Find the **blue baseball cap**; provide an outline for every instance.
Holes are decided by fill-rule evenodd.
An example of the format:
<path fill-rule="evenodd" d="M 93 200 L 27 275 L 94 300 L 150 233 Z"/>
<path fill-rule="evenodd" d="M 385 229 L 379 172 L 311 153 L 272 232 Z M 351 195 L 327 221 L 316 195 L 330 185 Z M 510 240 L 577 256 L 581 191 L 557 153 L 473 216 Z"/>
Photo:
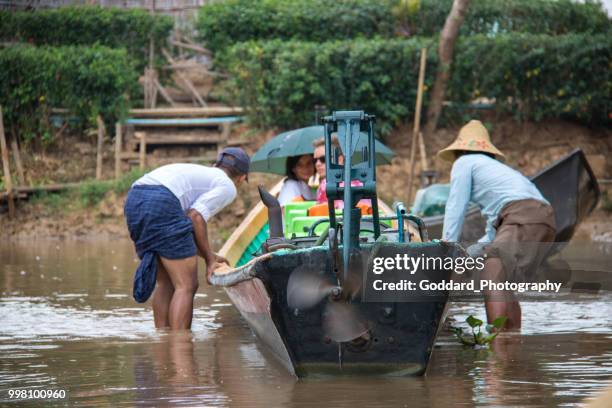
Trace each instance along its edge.
<path fill-rule="evenodd" d="M 242 148 L 238 147 L 225 147 L 219 154 L 217 160 L 217 165 L 224 164 L 234 168 L 243 174 L 247 176 L 247 182 L 250 165 L 250 159 L 248 155 Z"/>

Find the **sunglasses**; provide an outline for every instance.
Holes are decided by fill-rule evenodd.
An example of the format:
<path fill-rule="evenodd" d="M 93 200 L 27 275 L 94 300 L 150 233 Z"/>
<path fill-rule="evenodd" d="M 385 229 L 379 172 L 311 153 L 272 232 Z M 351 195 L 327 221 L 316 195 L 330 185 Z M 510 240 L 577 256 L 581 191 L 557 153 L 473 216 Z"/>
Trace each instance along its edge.
<path fill-rule="evenodd" d="M 322 157 L 314 158 L 313 161 L 315 164 L 320 161 L 320 162 L 324 164 L 325 162 L 325 156 L 320 156 Z"/>

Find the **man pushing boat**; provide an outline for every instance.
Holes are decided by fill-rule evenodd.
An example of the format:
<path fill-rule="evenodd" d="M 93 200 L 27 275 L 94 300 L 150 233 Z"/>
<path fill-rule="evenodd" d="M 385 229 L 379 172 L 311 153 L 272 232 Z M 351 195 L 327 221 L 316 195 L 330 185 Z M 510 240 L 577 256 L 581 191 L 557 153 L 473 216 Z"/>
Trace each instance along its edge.
<path fill-rule="evenodd" d="M 128 194 L 124 211 L 129 232 L 141 261 L 135 273 L 133 295 L 137 302 L 145 302 L 155 290 L 152 303 L 156 328 L 190 329 L 193 313 L 193 299 L 198 287 L 197 264 L 197 254 L 205 259 L 208 279 L 220 262 L 227 262 L 212 251 L 208 239 L 208 220 L 235 199 L 238 186 L 247 180 L 250 162 L 249 156 L 240 148 L 228 147 L 220 153 L 214 167 L 180 163 L 162 166 L 146 174 L 134 183 Z"/>
<path fill-rule="evenodd" d="M 450 191 L 445 211 L 443 234 L 443 239 L 452 243 L 460 240 L 465 214 L 470 202 L 477 204 L 486 220 L 485 234 L 478 242 L 493 244 L 484 247 L 487 256 L 482 277 L 495 282 L 501 282 L 511 279 L 519 280 L 533 277 L 533 272 L 546 254 L 547 246 L 540 243 L 552 243 L 555 238 L 555 221 L 553 209 L 534 184 L 519 172 L 500 162 L 505 156 L 492 144 L 487 130 L 480 121 L 472 120 L 461 129 L 457 138 L 452 144 L 438 153 L 441 159 L 454 162 L 451 172 Z M 521 325 L 521 311 L 519 303 L 511 292 L 484 290 L 487 319 L 491 322 L 501 316 L 507 317 L 506 329 L 518 329 Z"/>

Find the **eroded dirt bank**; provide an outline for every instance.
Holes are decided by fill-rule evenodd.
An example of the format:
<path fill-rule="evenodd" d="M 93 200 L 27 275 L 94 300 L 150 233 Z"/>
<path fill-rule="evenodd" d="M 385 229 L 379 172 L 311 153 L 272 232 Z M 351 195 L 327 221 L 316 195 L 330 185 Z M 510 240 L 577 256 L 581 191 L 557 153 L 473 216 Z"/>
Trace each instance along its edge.
<path fill-rule="evenodd" d="M 612 129 L 592 129 L 566 121 L 552 121 L 537 123 L 527 122 L 520 124 L 510 120 L 490 122 L 493 142 L 506 154 L 510 165 L 529 175 L 577 148 L 583 148 L 598 179 L 612 179 L 612 162 L 608 158 L 612 152 Z M 18 205 L 17 218 L 10 221 L 5 211 L 0 215 L 0 229 L 4 239 L 21 240 L 46 239 L 111 239 L 128 236 L 124 223 L 122 208 L 125 194 L 110 190 L 98 204 L 88 207 L 72 206 L 68 209 L 50 206 L 40 200 L 20 201 Z M 92 165 L 96 161 L 90 159 L 95 152 L 93 144 L 81 141 L 76 143 L 60 143 L 41 152 L 25 154 L 26 178 L 32 183 L 82 180 L 93 175 Z M 407 124 L 396 129 L 384 141 L 398 153 L 391 166 L 381 166 L 378 170 L 378 193 L 386 201 L 400 200 L 407 201 L 407 189 L 412 125 Z M 256 186 L 261 183 L 271 188 L 281 177 L 253 173 L 250 184 L 241 187 L 236 201 L 215 217 L 211 223 L 212 238 L 215 248 L 219 247 L 257 201 Z M 612 213 L 603 209 L 605 205 L 601 203 L 599 207 L 586 222 L 582 224 L 577 234 L 579 239 L 612 240 Z M 450 143 L 456 135 L 459 125 L 440 130 L 426 142 L 430 165 L 439 171 L 441 183 L 448 180 L 450 165 L 435 158 L 435 152 Z M 232 137 L 245 139 L 247 149 L 253 152 L 267 140 L 274 135 L 275 131 L 257 132 L 243 127 L 235 129 Z M 112 155 L 109 148 L 107 156 L 105 174 L 112 174 Z M 602 191 L 608 191 L 610 184 L 601 184 Z M 420 172 L 420 160 L 416 165 L 416 174 Z"/>

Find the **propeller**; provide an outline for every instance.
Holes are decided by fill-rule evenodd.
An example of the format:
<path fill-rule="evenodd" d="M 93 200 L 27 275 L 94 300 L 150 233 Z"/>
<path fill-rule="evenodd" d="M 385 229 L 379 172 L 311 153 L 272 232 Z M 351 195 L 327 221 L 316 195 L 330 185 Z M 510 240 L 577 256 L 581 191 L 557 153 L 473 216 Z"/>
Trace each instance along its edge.
<path fill-rule="evenodd" d="M 319 275 L 305 269 L 300 268 L 294 271 L 289 278 L 287 289 L 287 303 L 291 308 L 304 309 L 308 309 L 316 305 L 326 297 L 333 294 L 337 296 L 341 293 L 341 288 L 333 284 Z"/>
<path fill-rule="evenodd" d="M 349 278 L 344 282 L 342 287 L 334 284 L 321 275 L 304 267 L 300 267 L 291 274 L 287 287 L 287 302 L 290 308 L 307 309 L 314 307 L 326 298 L 328 298 L 323 315 L 323 328 L 326 334 L 333 340 L 339 343 L 351 341 L 364 335 L 368 330 L 367 326 L 359 316 L 354 305 L 349 302 L 354 297 L 360 286 L 360 279 L 356 273 L 349 274 Z"/>
<path fill-rule="evenodd" d="M 323 323 L 324 330 L 331 339 L 339 343 L 352 341 L 362 336 L 368 332 L 368 328 L 364 322 L 358 316 L 354 306 L 350 303 L 338 301 L 329 301 L 324 312 Z"/>

